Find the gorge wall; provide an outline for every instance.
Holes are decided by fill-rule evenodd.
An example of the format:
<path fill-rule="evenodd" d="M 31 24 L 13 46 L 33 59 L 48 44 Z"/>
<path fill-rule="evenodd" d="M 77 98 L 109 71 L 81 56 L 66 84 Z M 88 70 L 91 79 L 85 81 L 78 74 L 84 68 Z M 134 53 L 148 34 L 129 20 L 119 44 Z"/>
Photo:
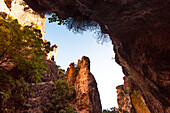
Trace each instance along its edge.
<path fill-rule="evenodd" d="M 170 0 L 105 0 L 54 0 L 24 0 L 31 8 L 37 12 L 46 13 L 55 13 L 61 18 L 65 19 L 71 17 L 80 22 L 88 20 L 93 20 L 97 22 L 101 27 L 103 32 L 109 34 L 113 44 L 114 44 L 114 50 L 116 54 L 115 58 L 117 63 L 121 65 L 124 73 L 126 76 L 126 86 L 127 93 L 128 93 L 131 100 L 131 104 L 132 106 L 130 111 L 133 113 L 139 112 L 154 113 L 169 113 L 170 109 L 170 101 L 169 97 L 170 91 L 170 45 L 170 22 L 169 24 L 170 16 Z"/>

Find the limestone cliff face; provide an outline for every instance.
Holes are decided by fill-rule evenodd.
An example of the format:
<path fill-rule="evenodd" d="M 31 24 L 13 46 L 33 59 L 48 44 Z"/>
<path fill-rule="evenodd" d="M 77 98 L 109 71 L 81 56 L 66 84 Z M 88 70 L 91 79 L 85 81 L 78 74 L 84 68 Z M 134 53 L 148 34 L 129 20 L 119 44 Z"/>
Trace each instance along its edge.
<path fill-rule="evenodd" d="M 143 107 L 139 107 L 136 103 L 138 97 L 133 98 L 133 95 L 139 95 L 145 104 L 148 110 L 145 110 L 146 112 L 157 113 L 168 113 L 170 109 L 170 102 L 169 98 L 170 90 L 170 45 L 169 47 L 170 39 L 170 33 L 169 35 L 170 27 L 170 0 L 89 0 L 54 0 L 56 1 L 48 0 L 25 0 L 28 5 L 38 12 L 45 12 L 49 13 L 54 12 L 61 17 L 64 18 L 72 17 L 79 21 L 87 19 L 95 20 L 102 27 L 102 31 L 109 34 L 111 38 L 114 45 L 114 50 L 116 54 L 116 61 L 122 66 L 124 74 L 127 76 L 127 81 L 129 85 L 130 91 L 130 95 L 132 103 L 132 112 L 137 112 L 144 111 Z"/>
<path fill-rule="evenodd" d="M 22 0 L 0 0 L 0 13 L 4 13 L 8 14 L 14 18 L 18 19 L 19 23 L 22 25 L 26 25 L 36 27 L 38 29 L 40 29 L 42 34 L 42 38 L 44 42 L 46 42 L 48 41 L 44 39 L 45 30 L 44 32 L 46 19 L 45 17 L 45 13 L 38 13 L 34 11 Z M 59 47 L 55 45 L 54 46 L 53 44 L 52 49 L 54 49 L 47 54 L 47 59 L 50 60 L 51 60 L 53 56 L 54 57 L 53 62 L 55 58 L 56 59 Z"/>
<path fill-rule="evenodd" d="M 43 37 L 45 33 L 44 28 L 45 30 L 45 20 L 46 22 L 45 14 L 41 13 L 38 13 L 34 11 L 22 0 L 7 0 L 8 2 L 3 1 L 5 0 L 0 0 L 0 12 L 4 12 L 17 19 L 18 19 L 21 25 L 38 26 L 41 30 Z"/>
<path fill-rule="evenodd" d="M 101 103 L 99 93 L 97 88 L 97 84 L 93 75 L 91 74 L 90 69 L 90 61 L 88 57 L 83 56 L 81 60 L 79 60 L 77 65 L 76 68 L 74 63 L 69 64 L 71 65 L 70 66 L 67 71 L 66 74 L 68 74 L 68 78 L 67 82 L 68 82 L 70 86 L 74 86 L 76 91 L 76 98 L 73 103 L 74 106 L 76 110 L 80 113 L 101 113 L 102 111 Z"/>

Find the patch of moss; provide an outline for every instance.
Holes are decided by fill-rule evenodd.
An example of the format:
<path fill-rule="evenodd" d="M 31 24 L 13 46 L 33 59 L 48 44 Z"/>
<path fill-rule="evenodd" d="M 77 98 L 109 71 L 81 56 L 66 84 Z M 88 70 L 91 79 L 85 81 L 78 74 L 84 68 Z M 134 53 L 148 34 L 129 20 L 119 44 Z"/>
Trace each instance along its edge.
<path fill-rule="evenodd" d="M 144 101 L 143 97 L 141 95 L 139 89 L 137 92 L 135 89 L 131 95 L 131 97 L 132 103 L 134 107 L 137 112 L 146 113 L 150 113 L 149 109 L 147 107 L 145 102 Z"/>

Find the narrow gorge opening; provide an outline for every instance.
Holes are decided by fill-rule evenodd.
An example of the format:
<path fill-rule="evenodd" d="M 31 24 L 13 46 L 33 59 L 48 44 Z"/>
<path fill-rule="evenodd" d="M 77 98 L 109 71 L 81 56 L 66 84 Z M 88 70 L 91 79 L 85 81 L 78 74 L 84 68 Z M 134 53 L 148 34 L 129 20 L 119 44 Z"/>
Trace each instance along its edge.
<path fill-rule="evenodd" d="M 124 74 L 123 74 L 121 66 L 118 65 L 115 61 L 115 54 L 113 50 L 113 46 L 111 41 L 107 42 L 108 43 L 101 44 L 97 43 L 97 39 L 94 38 L 94 32 L 86 31 L 82 33 L 84 34 L 76 33 L 76 34 L 66 28 L 66 26 L 62 25 L 57 25 L 57 23 L 49 23 L 49 21 L 47 18 L 45 26 L 45 31 L 46 33 L 44 37 L 46 40 L 50 41 L 52 46 L 53 45 L 55 44 L 60 47 L 59 48 L 59 49 L 56 60 L 55 59 L 56 65 L 60 65 L 62 69 L 67 70 L 67 67 L 68 69 L 70 63 L 73 62 L 77 64 L 79 58 L 80 60 L 82 56 L 86 56 L 89 57 L 91 63 L 90 67 L 91 67 L 90 71 L 94 76 L 98 85 L 98 90 L 99 90 L 102 107 L 102 109 L 108 109 L 112 107 L 118 107 L 117 103 L 117 99 L 116 86 L 123 84 L 123 78 Z M 50 17 L 46 14 L 46 18 Z"/>
<path fill-rule="evenodd" d="M 113 109 L 114 112 L 149 113 L 169 113 L 170 109 L 169 96 L 170 65 L 169 61 L 169 44 L 170 40 L 169 36 L 170 26 L 169 22 L 170 18 L 170 0 L 145 0 L 141 1 L 137 0 L 92 0 L 88 1 L 78 0 L 0 0 L 0 49 L 1 56 L 0 63 L 0 113 L 25 112 L 41 112 L 45 113 L 50 111 L 59 113 L 63 112 L 74 113 L 77 111 L 81 113 L 102 113 L 101 102 L 104 110 L 117 105 L 116 91 L 115 87 L 119 84 L 118 91 L 118 99 L 119 109 Z M 69 27 L 74 28 L 78 27 L 86 31 L 90 27 L 99 27 L 93 21 L 97 22 L 102 28 L 102 33 L 98 35 L 103 36 L 103 33 L 108 33 L 114 42 L 116 55 L 116 62 L 120 64 L 122 68 L 116 64 L 114 60 L 113 46 L 109 43 L 103 45 L 97 44 L 97 40 L 92 37 L 93 33 L 89 32 L 84 32 L 84 36 L 79 34 L 75 35 L 71 32 L 66 30 L 64 26 L 57 26 L 56 23 L 46 26 L 46 34 L 45 38 L 53 44 L 57 44 L 58 46 L 52 46 L 54 51 L 59 46 L 58 58 L 55 65 L 54 60 L 53 52 L 50 47 L 48 42 L 40 40 L 44 35 L 45 23 L 45 13 L 55 13 L 59 20 L 60 24 L 64 21 L 71 19 L 71 23 Z M 77 65 L 73 63 L 70 66 L 68 76 L 71 75 L 74 88 L 69 86 L 70 80 L 66 76 L 62 78 L 58 72 L 58 64 L 66 70 L 71 62 L 77 62 L 82 56 Z M 123 83 L 123 76 L 122 69 L 125 75 L 123 85 L 119 85 Z M 97 90 L 96 80 L 99 85 Z M 44 57 L 47 53 L 50 57 Z M 91 71 L 90 66 L 89 57 L 91 62 Z M 99 91 L 100 93 L 101 103 L 99 97 Z M 87 81 L 83 87 L 84 81 Z M 78 83 L 81 83 L 81 89 Z M 119 74 L 113 72 L 121 72 Z M 47 68 L 43 65 L 46 64 Z M 66 90 L 62 87 L 66 87 Z M 42 33 L 41 36 L 40 29 Z"/>

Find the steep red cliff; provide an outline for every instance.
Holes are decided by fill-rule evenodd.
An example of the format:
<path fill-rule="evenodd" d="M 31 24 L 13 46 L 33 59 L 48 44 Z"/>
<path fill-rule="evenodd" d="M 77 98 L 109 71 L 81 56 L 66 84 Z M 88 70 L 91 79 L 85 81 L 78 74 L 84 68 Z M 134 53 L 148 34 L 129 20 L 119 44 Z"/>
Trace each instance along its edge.
<path fill-rule="evenodd" d="M 170 0 L 89 0 L 54 0 L 25 0 L 28 5 L 38 12 L 42 12 L 49 13 L 55 12 L 58 16 L 64 19 L 69 17 L 73 17 L 77 21 L 82 22 L 80 21 L 92 20 L 96 21 L 101 27 L 103 32 L 109 34 L 112 41 L 114 45 L 114 50 L 116 54 L 116 61 L 122 66 L 124 74 L 127 76 L 131 91 L 131 95 L 136 94 L 135 91 L 139 93 L 145 101 L 147 107 L 151 113 L 168 113 L 170 109 L 170 101 L 169 97 L 170 91 L 170 64 L 170 32 L 170 22 L 169 24 L 170 16 Z M 132 100 L 133 112 L 139 112 L 134 100 Z"/>
<path fill-rule="evenodd" d="M 102 113 L 102 110 L 100 98 L 97 86 L 97 84 L 94 77 L 90 71 L 90 61 L 88 57 L 83 56 L 81 60 L 79 60 L 77 65 L 75 67 L 75 64 L 73 63 L 70 64 L 70 69 L 69 67 L 66 73 L 67 75 L 68 73 L 68 79 L 67 81 L 70 86 L 74 86 L 76 91 L 76 99 L 75 99 L 73 104 L 76 109 L 79 113 Z"/>

